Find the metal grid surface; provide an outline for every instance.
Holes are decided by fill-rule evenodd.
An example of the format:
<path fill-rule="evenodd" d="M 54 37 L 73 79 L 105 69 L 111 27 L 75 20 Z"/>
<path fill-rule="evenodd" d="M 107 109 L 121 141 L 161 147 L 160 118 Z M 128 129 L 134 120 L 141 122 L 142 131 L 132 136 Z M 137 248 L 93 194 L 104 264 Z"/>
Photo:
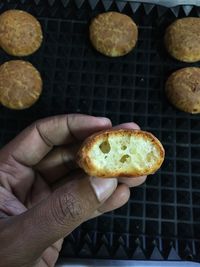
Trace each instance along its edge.
<path fill-rule="evenodd" d="M 0 106 L 0 121 L 1 125 L 0 138 L 0 144 L 3 145 L 16 135 L 19 131 L 33 121 L 39 118 L 62 113 L 77 112 L 109 117 L 114 124 L 129 121 L 135 121 L 144 129 L 152 132 L 160 139 L 166 150 L 166 160 L 161 170 L 154 175 L 149 177 L 146 184 L 132 191 L 129 203 L 120 209 L 85 223 L 76 230 L 66 239 L 61 253 L 63 257 L 75 257 L 135 259 L 163 259 L 174 260 L 187 259 L 200 260 L 200 119 L 200 115 L 190 115 L 174 109 L 167 101 L 164 94 L 164 84 L 169 74 L 173 71 L 187 65 L 176 61 L 169 57 L 163 47 L 162 41 L 165 27 L 176 18 L 172 13 L 158 17 L 154 11 L 144 19 L 139 18 L 144 14 L 144 9 L 140 9 L 134 18 L 139 24 L 139 39 L 136 49 L 128 55 L 121 58 L 108 58 L 98 53 L 92 48 L 88 39 L 88 25 L 89 19 L 69 19 L 40 17 L 44 33 L 44 42 L 39 51 L 27 59 L 31 61 L 41 72 L 44 82 L 44 91 L 38 103 L 30 109 L 23 111 L 12 111 Z M 12 59 L 0 50 L 0 63 Z M 90 15 L 96 14 L 98 10 Z"/>

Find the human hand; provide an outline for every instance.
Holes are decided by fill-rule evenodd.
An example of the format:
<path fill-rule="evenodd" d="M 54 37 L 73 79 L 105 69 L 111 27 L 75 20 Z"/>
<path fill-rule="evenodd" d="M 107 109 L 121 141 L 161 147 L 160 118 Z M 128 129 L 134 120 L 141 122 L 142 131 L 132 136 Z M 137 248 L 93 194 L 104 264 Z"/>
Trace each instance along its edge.
<path fill-rule="evenodd" d="M 117 179 L 104 179 L 89 177 L 79 170 L 74 160 L 77 151 L 82 140 L 93 133 L 105 129 L 111 128 L 111 122 L 105 118 L 99 118 L 82 115 L 74 115 L 74 114 L 51 117 L 37 122 L 26 129 L 0 151 L 0 267 L 41 267 L 54 266 L 57 259 L 63 242 L 63 238 L 73 231 L 80 224 L 89 219 L 122 206 L 128 201 L 130 194 L 129 187 L 134 187 L 144 182 L 147 177 L 129 178 L 121 178 L 118 185 Z M 128 123 L 116 127 L 125 128 L 139 128 L 135 123 Z"/>

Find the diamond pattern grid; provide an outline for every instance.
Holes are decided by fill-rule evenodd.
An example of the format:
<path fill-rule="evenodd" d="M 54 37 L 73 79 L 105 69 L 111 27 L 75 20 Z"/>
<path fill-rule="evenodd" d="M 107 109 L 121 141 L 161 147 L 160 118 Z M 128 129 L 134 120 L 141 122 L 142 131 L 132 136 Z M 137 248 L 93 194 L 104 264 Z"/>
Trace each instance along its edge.
<path fill-rule="evenodd" d="M 164 93 L 164 84 L 167 77 L 171 72 L 185 65 L 170 58 L 163 48 L 162 37 L 166 26 L 184 11 L 181 7 L 172 11 L 138 6 L 135 10 L 134 18 L 139 25 L 139 39 L 136 49 L 128 55 L 122 58 L 108 58 L 97 53 L 91 46 L 88 39 L 88 23 L 92 15 L 104 10 L 101 1 L 96 1 L 91 13 L 90 1 L 48 1 L 34 0 L 4 3 L 0 7 L 2 11 L 9 8 L 21 8 L 29 11 L 39 17 L 45 35 L 42 47 L 33 55 L 27 58 L 38 68 L 42 75 L 44 82 L 44 91 L 38 103 L 30 109 L 17 112 L 1 107 L 0 117 L 1 127 L 0 144 L 2 146 L 33 121 L 46 116 L 70 112 L 78 112 L 91 114 L 99 116 L 108 116 L 116 124 L 122 122 L 135 120 L 143 129 L 153 132 L 164 144 L 166 151 L 166 160 L 161 170 L 147 180 L 146 184 L 132 190 L 130 202 L 120 209 L 85 223 L 77 229 L 65 240 L 62 252 L 62 257 L 112 258 L 135 259 L 200 260 L 200 181 L 199 177 L 200 169 L 199 159 L 200 149 L 200 115 L 193 116 L 181 112 L 173 108 L 166 99 Z M 113 2 L 109 8 L 113 9 L 118 6 L 130 15 L 133 10 L 129 3 L 114 6 Z M 0 64 L 12 58 L 1 51 Z M 192 10 L 188 8 L 187 12 L 198 14 L 198 9 Z M 63 7 L 67 9 L 63 14 Z M 149 15 L 145 16 L 145 9 Z"/>

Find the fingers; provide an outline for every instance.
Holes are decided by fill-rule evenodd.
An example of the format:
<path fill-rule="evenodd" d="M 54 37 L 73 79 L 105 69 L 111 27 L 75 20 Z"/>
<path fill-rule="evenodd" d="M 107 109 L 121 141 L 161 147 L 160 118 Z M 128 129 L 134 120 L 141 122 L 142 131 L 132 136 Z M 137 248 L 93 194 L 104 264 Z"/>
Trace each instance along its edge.
<path fill-rule="evenodd" d="M 109 212 L 113 210 L 117 209 L 121 207 L 128 202 L 128 201 L 130 197 L 130 187 L 135 187 L 140 185 L 145 182 L 146 178 L 146 176 L 142 176 L 144 177 L 130 178 L 121 178 L 117 179 L 123 184 L 118 185 L 117 189 L 115 191 L 108 200 L 104 203 L 92 214 L 91 218 L 94 218 L 103 214 L 104 213 Z"/>
<path fill-rule="evenodd" d="M 77 142 L 77 140 L 82 140 L 93 133 L 101 130 L 110 128 L 111 124 L 110 120 L 105 118 L 98 118 L 90 116 L 77 114 L 72 114 L 68 115 L 64 115 L 47 118 L 39 121 L 27 128 L 12 141 L 3 149 L 1 150 L 1 154 L 0 156 L 4 155 L 11 156 L 17 161 L 27 166 L 32 166 L 37 164 L 40 160 L 44 158 L 49 151 L 55 146 Z"/>
<path fill-rule="evenodd" d="M 26 207 L 10 192 L 4 188 L 0 186 L 0 213 L 1 211 L 0 217 L 4 217 L 9 216 L 18 215 L 26 211 Z M 5 216 L 2 215 L 4 214 Z"/>
<path fill-rule="evenodd" d="M 93 213 L 91 217 L 92 218 L 96 217 L 103 214 L 104 213 L 109 212 L 113 210 L 117 209 L 121 207 L 128 202 L 130 195 L 130 191 L 127 185 L 123 184 L 120 184 L 115 191 L 108 200 Z"/>
<path fill-rule="evenodd" d="M 145 182 L 147 177 L 145 176 L 140 176 L 142 177 L 128 178 L 120 178 L 118 179 L 120 183 L 126 184 L 127 186 L 131 188 L 132 187 L 136 187 L 144 183 Z"/>
<path fill-rule="evenodd" d="M 53 183 L 65 175 L 72 170 L 78 167 L 74 161 L 77 153 L 80 146 L 80 144 L 76 144 L 78 145 L 63 146 L 56 148 L 49 153 L 39 164 L 35 166 L 35 169 L 41 173 L 41 175 L 45 178 L 48 183 Z M 113 129 L 119 129 L 123 128 L 132 129 L 139 129 L 138 125 L 134 123 L 125 123 L 117 126 L 113 127 Z M 128 183 L 130 182 L 129 180 Z"/>
<path fill-rule="evenodd" d="M 47 183 L 41 177 L 39 174 L 35 174 L 35 180 L 31 188 L 31 193 L 27 195 L 26 202 L 26 207 L 29 208 L 29 209 L 38 204 L 43 200 L 47 198 L 51 193 L 51 190 Z"/>
<path fill-rule="evenodd" d="M 34 167 L 35 171 L 36 169 L 48 183 L 49 184 L 55 183 L 56 181 L 62 177 L 78 167 L 74 160 L 76 155 L 79 148 L 79 145 L 71 145 L 67 146 L 61 146 L 56 148 L 49 152 L 45 158 Z"/>
<path fill-rule="evenodd" d="M 63 239 L 60 239 L 51 246 L 49 247 L 43 252 L 42 257 L 43 263 L 45 263 L 45 266 L 55 266 L 55 264 L 59 256 L 59 253 L 61 249 L 63 243 Z"/>
<path fill-rule="evenodd" d="M 140 130 L 140 128 L 136 123 L 132 122 L 127 122 L 129 123 L 124 123 L 113 127 L 113 129 L 131 129 Z"/>
<path fill-rule="evenodd" d="M 106 179 L 82 177 L 77 177 L 65 185 L 59 188 L 55 191 L 46 199 L 42 201 L 31 209 L 20 215 L 12 218 L 7 226 L 7 231 L 1 233 L 1 240 L 5 240 L 4 245 L 7 251 L 12 251 L 12 259 L 12 263 L 6 265 L 13 266 L 16 260 L 14 257 L 18 257 L 20 252 L 22 261 L 20 266 L 26 266 L 26 260 L 29 259 L 29 262 L 32 262 L 41 255 L 44 250 L 52 244 L 72 231 L 83 222 L 90 218 L 93 213 L 113 194 L 117 187 L 117 179 Z M 1 249 L 0 255 L 4 255 L 5 251 Z"/>

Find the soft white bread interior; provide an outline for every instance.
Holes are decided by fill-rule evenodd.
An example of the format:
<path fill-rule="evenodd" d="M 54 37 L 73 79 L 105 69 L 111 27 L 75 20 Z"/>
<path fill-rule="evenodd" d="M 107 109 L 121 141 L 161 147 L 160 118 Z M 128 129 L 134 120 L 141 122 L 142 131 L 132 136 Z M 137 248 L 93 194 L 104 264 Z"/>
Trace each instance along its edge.
<path fill-rule="evenodd" d="M 134 177 L 142 175 L 148 175 L 154 173 L 159 169 L 163 162 L 165 153 L 162 145 L 158 139 L 150 133 L 138 130 L 122 129 L 118 130 L 110 130 L 98 133 L 89 137 L 83 144 L 78 153 L 77 158 L 77 162 L 82 169 L 89 175 L 99 177 Z"/>

